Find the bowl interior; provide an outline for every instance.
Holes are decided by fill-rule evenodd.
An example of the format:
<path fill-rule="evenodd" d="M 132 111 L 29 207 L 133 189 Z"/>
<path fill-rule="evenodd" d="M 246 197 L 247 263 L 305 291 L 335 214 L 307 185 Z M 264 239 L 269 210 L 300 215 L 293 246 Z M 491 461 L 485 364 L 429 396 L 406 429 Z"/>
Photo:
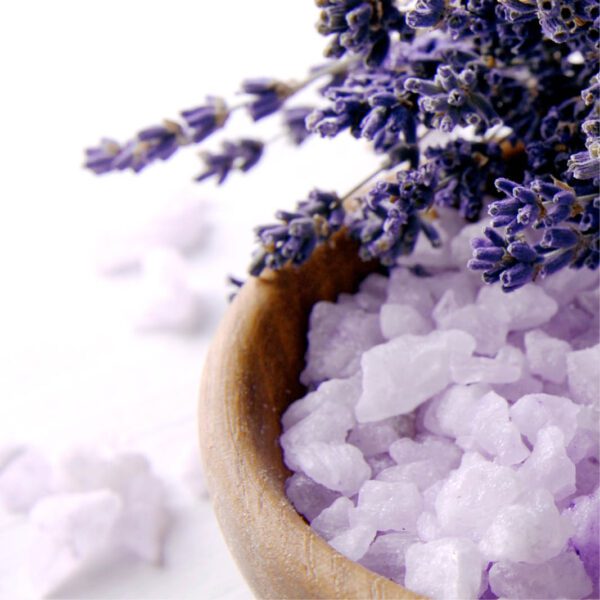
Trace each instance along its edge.
<path fill-rule="evenodd" d="M 229 309 L 214 340 L 206 360 L 201 387 L 199 426 L 203 464 L 217 517 L 230 550 L 254 593 L 261 598 L 420 598 L 415 594 L 345 558 L 312 531 L 302 517 L 297 514 L 285 496 L 283 483 L 290 474 L 283 463 L 279 445 L 280 417 L 285 408 L 306 391 L 297 380 L 304 364 L 308 318 L 312 305 L 319 300 L 334 300 L 339 293 L 355 291 L 360 280 L 375 269 L 375 265 L 359 261 L 354 243 L 339 235 L 329 244 L 319 248 L 304 266 L 267 274 L 247 282 Z"/>

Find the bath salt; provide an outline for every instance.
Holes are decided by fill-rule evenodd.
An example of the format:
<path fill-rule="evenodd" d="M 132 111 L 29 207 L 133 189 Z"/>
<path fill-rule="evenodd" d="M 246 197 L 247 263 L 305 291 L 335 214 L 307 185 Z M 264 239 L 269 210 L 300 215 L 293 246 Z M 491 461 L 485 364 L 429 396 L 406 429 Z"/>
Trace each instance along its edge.
<path fill-rule="evenodd" d="M 286 463 L 294 472 L 285 485 L 289 500 L 311 525 L 336 551 L 381 575 L 430 598 L 583 598 L 599 596 L 600 358 L 597 273 L 575 284 L 570 273 L 551 283 L 533 283 L 507 295 L 496 286 L 484 286 L 470 273 L 437 269 L 433 277 L 418 269 L 401 266 L 392 269 L 388 279 L 378 274 L 366 278 L 356 295 L 343 294 L 337 303 L 317 303 L 311 315 L 306 367 L 301 379 L 311 390 L 283 413 L 281 445 Z M 462 252 L 458 236 L 452 244 L 452 252 Z"/>

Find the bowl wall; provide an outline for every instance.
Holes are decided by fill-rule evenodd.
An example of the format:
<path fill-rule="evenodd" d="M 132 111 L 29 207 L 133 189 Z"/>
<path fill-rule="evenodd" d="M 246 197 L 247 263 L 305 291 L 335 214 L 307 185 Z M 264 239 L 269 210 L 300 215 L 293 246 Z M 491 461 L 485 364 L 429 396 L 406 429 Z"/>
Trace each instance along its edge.
<path fill-rule="evenodd" d="M 319 300 L 334 300 L 339 293 L 356 291 L 357 283 L 376 267 L 359 261 L 354 244 L 338 235 L 329 245 L 319 248 L 304 266 L 267 273 L 246 283 L 229 309 L 209 350 L 202 377 L 199 420 L 202 460 L 216 515 L 227 543 L 247 582 L 258 598 L 421 598 L 389 580 L 377 575 L 339 554 L 313 531 L 287 500 L 284 491 L 285 480 L 290 474 L 283 462 L 278 440 L 280 433 L 280 417 L 285 408 L 306 391 L 297 380 L 304 364 L 308 318 L 312 305 Z"/>

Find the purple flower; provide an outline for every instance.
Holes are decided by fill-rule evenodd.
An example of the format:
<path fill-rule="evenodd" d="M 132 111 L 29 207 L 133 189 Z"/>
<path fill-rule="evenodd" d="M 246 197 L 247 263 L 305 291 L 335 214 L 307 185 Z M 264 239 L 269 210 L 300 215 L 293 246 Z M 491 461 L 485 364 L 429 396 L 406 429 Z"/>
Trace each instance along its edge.
<path fill-rule="evenodd" d="M 233 143 L 228 141 L 222 143 L 222 152 L 218 153 L 213 153 L 205 151 L 200 153 L 201 158 L 205 164 L 205 170 L 194 179 L 197 181 L 202 181 L 213 176 L 217 177 L 217 184 L 222 184 L 226 179 L 232 170 L 236 170 L 246 172 L 256 165 L 263 153 L 264 145 L 261 141 L 252 139 L 242 139 Z"/>
<path fill-rule="evenodd" d="M 287 99 L 296 91 L 294 86 L 278 80 L 269 78 L 259 78 L 255 79 L 249 79 L 242 82 L 242 92 L 249 95 L 255 96 L 255 99 L 248 104 L 248 111 L 253 121 L 257 121 L 270 115 L 279 110 Z"/>
<path fill-rule="evenodd" d="M 216 97 L 211 97 L 207 99 L 207 104 L 195 108 L 182 111 L 181 114 L 186 124 L 191 130 L 191 139 L 196 143 L 202 141 L 217 130 L 223 127 L 229 116 L 230 112 L 223 99 Z"/>

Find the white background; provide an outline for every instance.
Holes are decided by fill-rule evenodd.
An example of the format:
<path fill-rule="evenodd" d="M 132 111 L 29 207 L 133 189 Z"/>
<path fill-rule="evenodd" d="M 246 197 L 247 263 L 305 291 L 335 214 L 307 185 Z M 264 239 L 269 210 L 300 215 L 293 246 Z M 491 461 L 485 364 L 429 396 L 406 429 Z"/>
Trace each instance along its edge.
<path fill-rule="evenodd" d="M 163 569 L 121 561 L 80 576 L 57 591 L 55 597 L 86 598 L 247 598 L 249 593 L 228 556 L 207 503 L 195 502 L 178 487 L 189 456 L 195 456 L 197 389 L 207 344 L 226 305 L 226 274 L 243 275 L 252 247 L 252 225 L 269 221 L 276 207 L 289 208 L 314 186 L 345 191 L 373 169 L 374 159 L 365 157 L 359 144 L 313 140 L 297 151 L 280 142 L 268 150 L 264 163 L 245 177 L 234 175 L 224 189 L 190 182 L 201 167 L 193 149 L 155 166 L 138 176 L 124 172 L 97 178 L 82 169 L 83 149 L 106 135 L 122 141 L 139 129 L 203 102 L 206 94 L 217 93 L 232 98 L 243 77 L 268 76 L 300 79 L 311 65 L 320 63 L 324 40 L 313 30 L 318 11 L 310 0 L 232 0 L 212 3 L 207 0 L 106 0 L 99 2 L 29 0 L 25 2 L 3 2 L 0 11 L 0 392 L 0 444 L 11 441 L 35 445 L 51 456 L 74 444 L 106 445 L 116 449 L 139 449 L 151 458 L 157 472 L 171 485 L 174 520 Z M 141 334 L 132 326 L 139 310 L 140 278 L 136 272 L 109 279 L 97 269 L 107 237 L 139 226 L 147 214 L 158 212 L 172 200 L 194 197 L 206 199 L 205 245 L 189 263 L 205 301 L 205 322 L 195 335 Z M 25 518 L 0 515 L 0 598 L 19 598 L 19 571 L 26 542 Z M 268 138 L 277 128 L 272 119 L 257 127 L 257 136 Z M 237 115 L 231 125 L 248 134 L 243 119 Z"/>

